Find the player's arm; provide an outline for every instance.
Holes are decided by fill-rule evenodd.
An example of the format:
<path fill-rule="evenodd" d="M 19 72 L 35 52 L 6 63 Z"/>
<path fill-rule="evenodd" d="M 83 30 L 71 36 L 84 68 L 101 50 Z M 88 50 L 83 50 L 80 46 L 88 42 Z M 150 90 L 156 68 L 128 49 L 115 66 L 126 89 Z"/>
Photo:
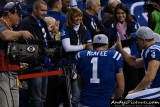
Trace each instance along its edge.
<path fill-rule="evenodd" d="M 124 48 L 120 49 L 119 51 L 122 55 L 124 59 L 129 65 L 134 67 L 137 68 L 142 68 L 144 66 L 143 63 L 143 58 L 136 58 L 130 55 L 125 51 L 122 49 Z"/>
<path fill-rule="evenodd" d="M 119 99 L 122 95 L 124 91 L 125 84 L 124 79 L 123 71 L 124 70 L 120 69 L 119 73 L 116 74 L 116 79 L 117 83 L 115 93 L 113 98 L 115 99 Z"/>
<path fill-rule="evenodd" d="M 144 77 L 142 80 L 135 89 L 129 92 L 130 93 L 132 93 L 143 90 L 145 88 L 153 81 L 157 73 L 157 71 L 160 65 L 160 62 L 156 60 L 151 60 L 148 64 L 148 68 Z"/>
<path fill-rule="evenodd" d="M 82 85 L 81 78 L 80 74 L 78 74 L 77 77 L 78 86 L 80 90 L 82 89 Z"/>
<path fill-rule="evenodd" d="M 30 32 L 26 31 L 14 31 L 8 30 L 4 30 L 0 32 L 0 38 L 3 40 L 11 41 L 19 38 L 22 37 L 22 38 L 31 39 L 33 38 L 33 36 Z"/>
<path fill-rule="evenodd" d="M 143 59 L 141 58 L 136 59 L 136 58 L 130 55 L 125 51 L 124 50 L 122 47 L 121 41 L 119 35 L 118 38 L 116 45 L 117 43 L 117 47 L 119 51 L 122 55 L 125 60 L 126 62 L 127 60 L 127 63 L 131 66 L 136 67 L 134 68 L 139 68 L 143 67 Z"/>

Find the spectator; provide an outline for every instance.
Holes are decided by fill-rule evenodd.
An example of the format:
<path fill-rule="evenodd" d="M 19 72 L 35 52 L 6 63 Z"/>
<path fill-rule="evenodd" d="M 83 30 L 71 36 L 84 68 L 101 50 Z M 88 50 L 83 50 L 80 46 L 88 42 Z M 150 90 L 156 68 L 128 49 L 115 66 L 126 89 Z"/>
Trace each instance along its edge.
<path fill-rule="evenodd" d="M 76 62 L 78 74 L 78 85 L 81 91 L 80 96 L 80 107 L 109 107 L 110 105 L 110 99 L 119 99 L 123 93 L 124 89 L 124 79 L 122 67 L 122 58 L 120 53 L 114 50 L 108 50 L 108 37 L 103 34 L 99 34 L 94 36 L 93 43 L 93 50 L 88 50 L 80 51 L 76 56 L 77 64 Z"/>
<path fill-rule="evenodd" d="M 48 91 L 46 105 L 48 107 L 55 107 L 59 106 L 59 103 L 63 102 L 63 106 L 66 107 L 67 107 L 68 103 L 66 100 L 66 86 L 65 77 L 63 76 L 59 77 L 55 76 L 50 78 L 49 79 Z M 49 12 L 48 10 L 47 16 L 49 16 L 56 19 L 58 22 L 59 20 L 59 31 L 61 31 L 61 30 L 64 25 L 66 21 L 66 14 L 65 16 L 62 12 L 62 0 L 48 0 Z M 54 33 L 54 39 L 56 40 L 60 40 L 60 33 L 58 32 L 59 33 Z M 63 59 L 59 59 L 55 61 L 57 63 L 53 65 L 57 65 L 59 69 L 59 66 L 61 66 L 60 62 L 62 62 L 61 60 Z M 54 44 L 53 45 L 54 47 Z"/>
<path fill-rule="evenodd" d="M 20 8 L 20 5 L 13 2 L 8 2 L 4 7 L 4 9 L 2 17 L 0 20 L 0 76 L 1 74 L 0 79 L 0 107 L 18 107 L 19 105 L 19 91 L 17 81 L 18 80 L 17 76 L 17 72 L 14 71 L 20 71 L 20 68 L 26 69 L 28 66 L 28 64 L 24 63 L 20 63 L 20 65 L 19 67 L 19 62 L 14 63 L 8 59 L 6 57 L 8 52 L 7 50 L 8 44 L 9 42 L 19 38 L 24 38 L 29 39 L 33 38 L 33 35 L 27 31 L 11 31 L 13 30 L 12 26 L 17 26 L 21 18 L 24 11 Z"/>
<path fill-rule="evenodd" d="M 83 11 L 83 21 L 84 25 L 88 28 L 91 34 L 93 40 L 94 35 L 102 33 L 105 34 L 107 34 L 107 30 L 106 30 L 101 22 L 100 20 L 99 22 L 97 15 L 101 8 L 100 1 L 101 0 L 87 0 L 86 3 L 86 10 Z"/>
<path fill-rule="evenodd" d="M 62 78 L 64 76 L 60 76 L 58 75 L 56 76 L 51 76 L 48 78 L 48 82 L 47 95 L 45 103 L 45 107 L 58 107 L 61 102 L 63 102 L 63 106 L 66 107 L 67 107 L 66 99 L 65 95 L 66 89 L 66 85 L 64 80 L 66 79 Z M 50 35 L 53 40 L 60 40 L 59 24 L 59 21 L 58 21 L 52 17 L 48 16 L 44 18 L 44 19 L 47 24 Z M 54 64 L 52 61 L 52 65 L 54 65 L 54 68 L 52 69 L 59 69 L 58 66 L 59 68 L 58 62 L 62 61 L 56 56 L 58 55 L 53 55 L 57 58 L 51 58 L 54 59 Z M 54 46 L 56 44 L 53 44 L 53 48 Z M 64 97 L 65 99 L 65 100 L 64 102 Z M 60 54 L 59 52 L 58 54 Z"/>
<path fill-rule="evenodd" d="M 67 107 L 68 103 L 66 100 L 67 99 L 65 93 L 66 95 L 66 86 L 65 77 L 63 76 L 59 77 L 55 77 L 55 75 L 53 78 L 49 78 L 49 82 L 48 91 L 49 92 L 47 96 L 47 102 L 46 100 L 47 107 L 49 106 L 50 107 L 55 107 L 59 106 L 59 103 L 63 102 L 63 106 L 66 107 Z M 49 16 L 55 18 L 58 22 L 59 20 L 59 31 L 61 31 L 61 30 L 64 25 L 66 21 L 66 15 L 62 13 L 63 2 L 61 2 L 65 0 L 49 0 L 48 2 L 49 8 L 49 12 L 48 10 L 47 16 Z M 60 40 L 60 35 L 59 33 L 55 33 L 54 38 L 56 40 Z M 60 59 L 56 61 L 56 65 L 59 66 L 61 66 L 61 63 L 60 65 L 62 59 Z"/>
<path fill-rule="evenodd" d="M 144 49 L 142 53 L 143 58 L 136 58 L 126 53 L 123 49 L 121 45 L 120 36 L 119 39 L 117 42 L 118 49 L 122 54 L 123 57 L 127 62 L 130 65 L 137 68 L 144 66 L 146 72 L 144 77 L 140 83 L 134 88 L 130 91 L 127 93 L 131 94 L 126 97 L 128 99 L 155 99 L 160 97 L 159 94 L 160 80 L 159 75 L 160 77 L 160 61 L 159 63 L 160 49 L 159 51 L 160 46 L 159 43 L 156 43 L 154 42 L 153 31 L 148 27 L 143 26 L 139 28 L 138 29 L 135 34 L 137 41 L 138 46 L 139 44 L 140 49 Z M 136 93 L 137 91 L 137 95 Z M 148 88 L 150 89 L 147 89 Z M 145 89 L 147 90 L 144 90 Z"/>
<path fill-rule="evenodd" d="M 70 0 L 62 0 L 62 11 L 64 15 L 65 13 L 65 16 L 70 8 L 70 4 L 71 6 Z"/>
<path fill-rule="evenodd" d="M 119 3 L 115 9 L 114 15 L 115 19 L 115 22 L 113 23 L 112 24 L 109 31 L 110 43 L 111 44 L 113 44 L 117 39 L 117 35 L 120 35 L 122 41 L 122 45 L 123 47 L 127 47 L 130 52 L 130 54 L 134 56 L 135 57 L 139 57 L 139 55 L 138 48 L 134 39 L 135 38 L 131 38 L 130 34 L 136 32 L 137 28 L 138 30 L 138 25 L 136 21 L 135 22 L 132 16 L 131 16 L 127 7 L 125 4 Z M 130 66 L 124 61 L 124 65 L 123 69 L 125 78 L 125 88 L 124 97 L 128 92 L 128 91 L 137 85 L 139 81 L 138 74 L 138 70 Z"/>
<path fill-rule="evenodd" d="M 153 6 L 151 7 L 147 7 L 146 9 L 148 12 L 148 26 L 156 33 L 160 34 L 160 21 L 159 17 L 160 13 L 160 1 L 156 0 L 152 0 L 153 4 Z"/>
<path fill-rule="evenodd" d="M 63 27 L 61 32 L 62 44 L 63 47 L 66 53 L 65 52 L 65 57 L 67 61 L 66 61 L 71 67 L 71 81 L 72 99 L 72 106 L 74 107 L 78 107 L 79 97 L 79 90 L 78 88 L 76 74 L 77 76 L 75 69 L 75 57 L 74 57 L 77 52 L 81 50 L 85 49 L 87 43 L 92 41 L 89 33 L 87 29 L 83 24 L 82 21 L 83 13 L 77 8 L 72 8 L 68 11 L 67 15 L 67 19 L 66 26 Z"/>
<path fill-rule="evenodd" d="M 102 23 L 104 24 L 105 28 L 109 30 L 109 29 L 111 25 L 114 21 L 114 10 L 116 6 L 120 3 L 122 2 L 119 0 L 109 0 L 107 4 L 106 2 L 106 4 L 103 10 L 104 10 L 104 13 L 102 19 Z"/>
<path fill-rule="evenodd" d="M 129 11 L 126 5 L 122 3 L 120 3 L 120 5 L 119 3 L 115 9 L 114 16 L 115 21 L 111 24 L 109 31 L 109 37 L 113 38 L 111 39 L 110 44 L 111 42 L 111 47 L 117 39 L 117 35 L 119 34 L 121 38 L 123 47 L 129 46 L 133 41 L 130 38 L 130 34 L 136 32 L 136 31 L 138 28 L 139 27 L 137 22 L 134 19 L 129 12 Z M 132 44 L 134 45 L 129 47 L 134 49 L 131 49 L 131 54 L 133 54 L 136 58 L 138 54 L 137 55 L 137 50 L 135 44 L 135 43 Z M 127 41 L 127 40 L 131 40 L 132 41 Z"/>
<path fill-rule="evenodd" d="M 49 0 L 48 4 L 50 8 L 50 9 L 47 14 L 49 16 L 54 18 L 59 21 L 60 21 L 59 29 L 61 30 L 62 26 L 65 24 L 66 20 L 66 16 L 61 13 L 62 5 L 62 1 L 60 0 Z"/>
<path fill-rule="evenodd" d="M 27 17 L 23 20 L 22 21 L 19 27 L 19 29 L 23 30 L 27 30 L 31 32 L 35 38 L 35 39 L 44 40 L 45 42 L 45 46 L 40 45 L 39 47 L 40 49 L 49 48 L 48 40 L 51 39 L 49 33 L 47 26 L 47 25 L 44 20 L 43 20 L 47 13 L 47 5 L 45 1 L 41 0 L 36 0 L 33 5 L 33 9 L 32 14 Z M 44 107 L 44 103 L 46 98 L 47 92 L 48 77 L 39 77 L 37 78 L 33 78 L 29 80 L 30 97 L 29 102 L 29 107 Z M 42 71 L 45 72 L 49 70 L 51 70 L 51 62 L 49 57 L 48 56 L 44 56 L 38 60 L 34 61 L 34 62 L 30 68 L 29 68 L 32 73 L 34 72 L 38 72 Z"/>
<path fill-rule="evenodd" d="M 54 40 L 60 40 L 60 36 L 59 27 L 59 21 L 56 20 L 52 17 L 45 17 L 44 19 L 47 24 L 48 29 L 50 33 L 51 38 Z"/>

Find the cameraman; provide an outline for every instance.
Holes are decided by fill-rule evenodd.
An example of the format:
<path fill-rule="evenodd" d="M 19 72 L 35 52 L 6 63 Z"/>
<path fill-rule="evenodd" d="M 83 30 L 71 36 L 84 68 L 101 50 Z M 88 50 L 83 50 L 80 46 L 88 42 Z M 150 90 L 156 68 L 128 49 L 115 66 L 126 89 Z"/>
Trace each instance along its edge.
<path fill-rule="evenodd" d="M 25 38 L 29 39 L 33 38 L 32 34 L 27 31 L 12 31 L 13 27 L 12 29 L 13 26 L 17 26 L 20 20 L 22 15 L 24 12 L 21 8 L 19 4 L 11 2 L 9 2 L 4 6 L 4 10 L 2 16 L 0 20 L 0 107 L 18 107 L 19 105 L 19 92 L 17 80 L 17 73 L 14 71 L 19 71 L 20 69 L 21 68 L 26 69 L 28 66 L 29 65 L 25 63 L 21 63 L 19 67 L 19 65 L 18 62 L 14 63 L 10 63 L 12 62 L 5 58 L 7 58 L 7 48 L 9 41 L 12 41 L 19 38 Z"/>
<path fill-rule="evenodd" d="M 151 3 L 145 3 L 144 6 L 144 11 L 145 9 L 148 13 L 148 26 L 156 33 L 160 34 L 160 18 L 159 20 L 160 14 L 160 1 L 158 0 L 152 0 Z"/>

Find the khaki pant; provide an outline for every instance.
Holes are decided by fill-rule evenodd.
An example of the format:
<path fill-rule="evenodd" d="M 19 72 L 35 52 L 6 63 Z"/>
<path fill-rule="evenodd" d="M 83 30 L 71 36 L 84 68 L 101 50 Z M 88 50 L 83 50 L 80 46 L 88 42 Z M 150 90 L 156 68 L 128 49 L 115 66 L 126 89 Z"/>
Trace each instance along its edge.
<path fill-rule="evenodd" d="M 3 73 L 5 72 L 0 72 L 0 107 L 19 107 L 19 89 L 17 85 L 16 77 L 9 73 L 10 72 L 7 72 Z"/>

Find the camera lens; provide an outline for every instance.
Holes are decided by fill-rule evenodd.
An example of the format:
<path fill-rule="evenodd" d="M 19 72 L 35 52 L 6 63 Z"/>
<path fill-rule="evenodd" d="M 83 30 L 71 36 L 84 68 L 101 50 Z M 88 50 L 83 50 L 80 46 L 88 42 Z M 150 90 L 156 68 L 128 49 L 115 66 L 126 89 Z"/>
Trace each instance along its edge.
<path fill-rule="evenodd" d="M 35 47 L 33 46 L 28 46 L 27 49 L 27 51 L 32 52 L 36 51 L 35 50 Z"/>

